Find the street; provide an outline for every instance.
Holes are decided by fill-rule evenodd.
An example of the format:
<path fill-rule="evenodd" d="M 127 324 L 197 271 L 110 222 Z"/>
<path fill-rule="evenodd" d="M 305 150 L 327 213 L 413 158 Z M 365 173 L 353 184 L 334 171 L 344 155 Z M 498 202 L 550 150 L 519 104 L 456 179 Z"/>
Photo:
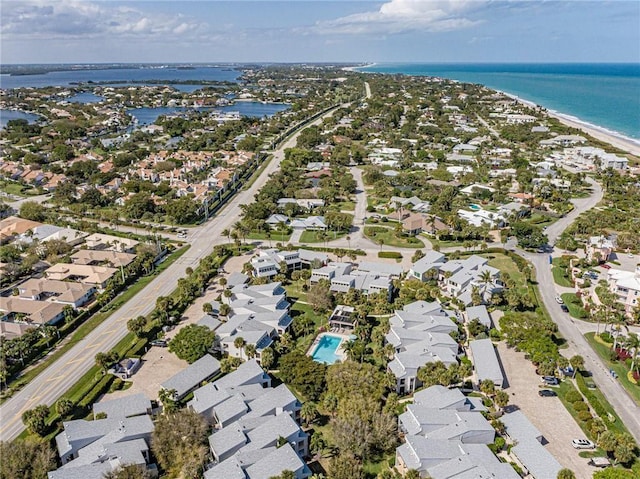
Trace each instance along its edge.
<path fill-rule="evenodd" d="M 240 205 L 251 203 L 255 192 L 262 188 L 271 174 L 277 170 L 284 157 L 284 150 L 296 146 L 296 139 L 303 127 L 295 133 L 277 149 L 273 153 L 273 158 L 249 189 L 239 191 L 215 217 L 199 227 L 192 229 L 189 235 L 190 250 L 157 277 L 147 286 L 71 349 L 51 365 L 36 378 L 0 406 L 0 440 L 9 441 L 18 436 L 24 428 L 21 418 L 23 412 L 41 404 L 50 406 L 86 373 L 94 364 L 94 358 L 97 353 L 111 350 L 128 332 L 126 322 L 131 318 L 149 314 L 155 307 L 156 299 L 160 296 L 167 296 L 176 288 L 178 279 L 184 276 L 186 267 L 195 268 L 201 259 L 211 253 L 214 246 L 228 241 L 221 233 L 240 219 L 242 212 Z M 319 124 L 324 118 L 332 115 L 333 109 L 310 124 Z"/>

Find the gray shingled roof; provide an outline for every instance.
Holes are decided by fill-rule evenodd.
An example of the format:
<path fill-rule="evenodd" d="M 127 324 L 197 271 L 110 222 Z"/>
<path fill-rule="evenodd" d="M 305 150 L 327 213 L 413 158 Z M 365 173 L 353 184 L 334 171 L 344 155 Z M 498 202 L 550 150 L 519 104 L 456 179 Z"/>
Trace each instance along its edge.
<path fill-rule="evenodd" d="M 167 390 L 174 389 L 178 398 L 182 397 L 195 388 L 203 381 L 208 379 L 219 372 L 220 368 L 220 364 L 218 360 L 207 354 L 163 383 L 162 387 Z"/>
<path fill-rule="evenodd" d="M 485 305 L 480 305 L 478 306 L 471 306 L 466 308 L 466 312 L 469 323 L 475 319 L 478 319 L 481 324 L 489 328 L 492 326 L 492 322 L 491 317 Z"/>
<path fill-rule="evenodd" d="M 280 475 L 283 471 L 287 470 L 295 472 L 306 467 L 305 463 L 301 459 L 289 444 L 285 444 L 264 458 L 258 461 L 246 469 L 248 479 L 268 479 L 274 476 Z"/>
<path fill-rule="evenodd" d="M 108 418 L 121 418 L 147 414 L 151 407 L 151 401 L 145 394 L 140 393 L 93 404 L 93 412 L 94 416 L 100 413 L 105 413 Z"/>
<path fill-rule="evenodd" d="M 517 444 L 511 450 L 529 471 L 535 479 L 544 479 L 557 477 L 557 473 L 562 467 L 558 462 L 544 446 L 538 440 L 543 436 L 540 432 L 528 419 L 521 411 L 517 411 L 503 416 L 500 418 L 506 428 L 507 433 Z"/>
<path fill-rule="evenodd" d="M 474 365 L 479 383 L 486 379 L 492 380 L 497 386 L 502 387 L 504 384 L 504 376 L 498 360 L 497 353 L 490 339 L 473 340 L 469 344 L 473 357 Z"/>

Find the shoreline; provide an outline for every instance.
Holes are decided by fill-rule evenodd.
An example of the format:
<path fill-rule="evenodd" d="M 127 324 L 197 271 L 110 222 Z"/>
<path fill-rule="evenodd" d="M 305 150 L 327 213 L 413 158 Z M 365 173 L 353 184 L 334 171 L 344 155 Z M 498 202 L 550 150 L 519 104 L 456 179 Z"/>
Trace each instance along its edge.
<path fill-rule="evenodd" d="M 556 111 L 547 109 L 543 106 L 509 93 L 499 90 L 495 90 L 524 105 L 534 108 L 542 107 L 550 117 L 557 119 L 566 126 L 577 129 L 590 136 L 596 139 L 607 143 L 614 147 L 632 155 L 640 157 L 640 141 L 623 135 L 600 126 L 586 122 L 577 117 Z"/>
<path fill-rule="evenodd" d="M 574 116 L 554 110 L 550 110 L 543 106 L 510 93 L 486 86 L 489 88 L 532 108 L 542 107 L 549 116 L 558 120 L 566 126 L 580 130 L 584 133 L 596 139 L 609 144 L 613 147 L 632 155 L 640 157 L 640 139 L 635 139 L 597 125 L 592 124 Z M 377 73 L 375 72 L 362 71 L 359 69 L 369 68 L 376 65 L 376 63 L 355 67 L 349 67 L 349 71 L 358 71 L 362 73 Z M 446 78 L 429 75 L 407 75 L 410 76 L 429 76 L 435 78 Z M 452 79 L 445 79 L 462 83 L 467 83 Z"/>

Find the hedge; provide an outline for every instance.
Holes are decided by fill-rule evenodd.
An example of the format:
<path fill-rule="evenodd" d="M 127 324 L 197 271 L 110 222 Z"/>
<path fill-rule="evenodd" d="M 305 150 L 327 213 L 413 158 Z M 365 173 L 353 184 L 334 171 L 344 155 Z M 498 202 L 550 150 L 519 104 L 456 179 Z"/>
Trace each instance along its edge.
<path fill-rule="evenodd" d="M 402 259 L 403 257 L 401 253 L 394 251 L 380 251 L 382 252 L 378 252 L 378 257 L 381 258 L 398 259 Z"/>
<path fill-rule="evenodd" d="M 571 403 L 574 403 L 578 401 L 583 401 L 582 395 L 577 391 L 573 390 L 569 390 L 571 391 L 568 391 L 565 397 L 566 400 Z"/>
<path fill-rule="evenodd" d="M 98 382 L 82 399 L 77 406 L 84 408 L 92 407 L 90 406 L 96 402 L 99 397 L 109 391 L 112 383 L 116 378 L 113 374 L 105 374 Z"/>
<path fill-rule="evenodd" d="M 584 379 L 582 375 L 576 375 L 576 381 L 578 388 L 584 395 L 587 399 L 596 414 L 600 417 L 606 422 L 610 422 L 608 419 L 608 414 L 606 410 L 595 395 L 588 389 L 585 383 Z"/>

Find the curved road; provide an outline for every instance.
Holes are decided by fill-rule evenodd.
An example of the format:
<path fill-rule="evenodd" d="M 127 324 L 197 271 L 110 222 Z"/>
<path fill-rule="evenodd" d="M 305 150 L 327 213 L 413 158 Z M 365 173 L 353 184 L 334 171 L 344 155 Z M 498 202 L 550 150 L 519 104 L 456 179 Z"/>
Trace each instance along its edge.
<path fill-rule="evenodd" d="M 332 115 L 340 105 L 296 132 L 277 149 L 273 153 L 273 158 L 249 189 L 239 191 L 219 213 L 205 224 L 190 231 L 188 240 L 192 247 L 179 259 L 81 341 L 51 365 L 36 378 L 0 406 L 0 440 L 9 441 L 18 436 L 24 428 L 21 418 L 22 412 L 41 404 L 51 405 L 60 397 L 94 365 L 94 358 L 97 353 L 109 351 L 127 334 L 126 321 L 136 316 L 149 314 L 155 306 L 156 299 L 160 296 L 167 296 L 176 288 L 178 279 L 184 276 L 186 267 L 195 268 L 201 259 L 211 253 L 215 245 L 227 242 L 227 238 L 222 236 L 221 232 L 230 227 L 242 216 L 240 206 L 253 201 L 254 193 L 263 187 L 270 175 L 278 169 L 284 157 L 284 150 L 295 146 L 297 137 L 302 130 L 308 126 L 318 124 L 325 118 Z"/>
<path fill-rule="evenodd" d="M 561 311 L 555 300 L 557 293 L 548 258 L 548 254 L 537 254 L 518 250 L 517 253 L 532 263 L 535 267 L 539 291 L 551 317 L 558 326 L 560 334 L 565 338 L 569 347 L 567 351 L 569 357 L 575 354 L 583 356 L 585 363 L 585 368 L 592 373 L 594 381 L 610 403 L 635 439 L 640 443 L 640 408 L 633 400 L 619 381 L 613 378 L 602 361 L 587 342 L 580 328 L 580 321 L 572 318 L 567 314 Z M 592 208 L 598 204 L 604 195 L 601 186 L 595 181 L 588 179 L 593 188 L 593 193 L 590 197 L 573 200 L 575 207 L 571 213 L 547 228 L 546 232 L 549 238 L 549 244 L 553 244 L 562 233 L 575 219 L 579 214 Z M 554 255 L 560 255 L 561 251 L 555 250 Z"/>

